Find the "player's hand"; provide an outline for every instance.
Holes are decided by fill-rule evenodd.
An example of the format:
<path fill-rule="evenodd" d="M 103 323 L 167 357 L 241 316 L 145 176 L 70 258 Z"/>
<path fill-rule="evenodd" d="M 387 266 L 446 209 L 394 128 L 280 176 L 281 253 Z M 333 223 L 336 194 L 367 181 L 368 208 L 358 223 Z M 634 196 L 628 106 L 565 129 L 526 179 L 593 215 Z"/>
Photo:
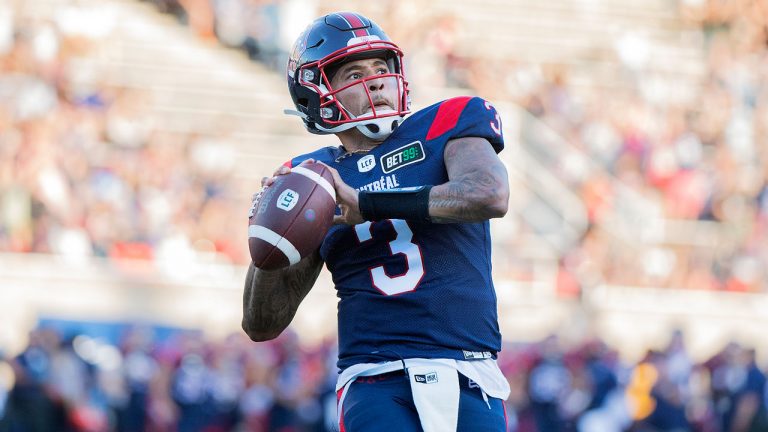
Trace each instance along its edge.
<path fill-rule="evenodd" d="M 252 196 L 252 204 L 251 208 L 249 212 L 249 218 L 253 216 L 253 212 L 259 200 L 268 187 L 270 186 L 277 180 L 278 176 L 290 174 L 292 168 L 282 165 L 276 169 L 271 177 L 266 176 L 262 177 L 261 182 L 262 187 L 260 191 L 256 193 Z M 301 165 L 308 163 L 314 162 L 314 159 L 308 159 L 301 162 L 300 166 Z"/>
<path fill-rule="evenodd" d="M 261 184 L 263 189 L 264 189 L 272 185 L 276 180 L 278 176 L 290 174 L 292 168 L 282 165 L 276 169 L 271 177 L 264 176 L 261 180 Z M 301 162 L 299 166 L 302 165 L 315 162 L 314 159 L 308 159 Z"/>
<path fill-rule="evenodd" d="M 341 178 L 337 170 L 325 164 L 332 174 L 334 181 L 334 185 L 336 192 L 337 203 L 341 209 L 341 215 L 334 215 L 334 224 L 340 224 L 355 225 L 364 222 L 359 209 L 358 196 L 359 192 L 344 182 Z"/>

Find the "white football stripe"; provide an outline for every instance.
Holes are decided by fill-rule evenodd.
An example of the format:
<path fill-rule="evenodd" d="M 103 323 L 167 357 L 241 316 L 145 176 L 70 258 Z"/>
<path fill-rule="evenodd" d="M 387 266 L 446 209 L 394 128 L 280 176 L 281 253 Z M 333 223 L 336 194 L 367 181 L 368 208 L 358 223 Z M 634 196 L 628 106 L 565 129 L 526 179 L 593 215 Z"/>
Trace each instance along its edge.
<path fill-rule="evenodd" d="M 334 187 L 324 178 L 320 175 L 313 171 L 303 167 L 297 166 L 298 167 L 291 168 L 291 172 L 294 172 L 304 176 L 316 182 L 331 195 L 332 199 L 336 202 L 336 195 Z"/>
<path fill-rule="evenodd" d="M 288 259 L 291 266 L 292 265 L 298 263 L 301 259 L 300 254 L 293 244 L 289 241 L 273 231 L 263 226 L 257 225 L 249 225 L 248 234 L 249 232 L 249 238 L 257 238 L 267 242 L 278 248 Z"/>

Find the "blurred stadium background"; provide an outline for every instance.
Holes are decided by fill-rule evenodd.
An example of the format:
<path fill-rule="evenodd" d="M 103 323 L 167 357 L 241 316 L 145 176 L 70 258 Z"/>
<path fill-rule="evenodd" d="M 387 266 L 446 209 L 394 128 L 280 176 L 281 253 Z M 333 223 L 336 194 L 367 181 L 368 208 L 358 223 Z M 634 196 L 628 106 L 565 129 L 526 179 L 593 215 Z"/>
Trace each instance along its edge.
<path fill-rule="evenodd" d="M 469 94 L 489 98 L 503 115 L 507 147 L 503 153 L 513 190 L 511 212 L 493 223 L 495 274 L 505 348 L 499 360 L 514 390 L 509 401 L 510 431 L 765 431 L 768 315 L 768 4 L 763 0 L 474 0 L 390 0 L 360 3 L 341 0 L 0 0 L 0 317 L 0 431 L 101 430 L 324 431 L 333 423 L 335 294 L 326 272 L 302 305 L 290 332 L 273 342 L 253 345 L 239 330 L 242 284 L 247 263 L 246 213 L 261 178 L 290 157 L 337 141 L 307 134 L 298 120 L 281 114 L 290 105 L 282 70 L 292 41 L 314 17 L 335 10 L 355 10 L 375 19 L 404 50 L 415 109 L 454 95 Z"/>

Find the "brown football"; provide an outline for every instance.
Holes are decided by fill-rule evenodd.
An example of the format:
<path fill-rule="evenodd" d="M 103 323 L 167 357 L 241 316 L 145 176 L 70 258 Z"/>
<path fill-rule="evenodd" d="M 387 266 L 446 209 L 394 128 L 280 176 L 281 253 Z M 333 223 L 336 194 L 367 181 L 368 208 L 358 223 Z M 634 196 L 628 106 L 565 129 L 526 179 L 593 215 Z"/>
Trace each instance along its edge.
<path fill-rule="evenodd" d="M 289 174 L 278 176 L 274 183 L 264 190 L 259 198 L 253 205 L 249 219 L 249 251 L 254 264 L 258 269 L 273 270 L 293 265 L 313 252 L 319 247 L 332 224 L 336 205 L 336 198 L 332 175 L 325 165 L 318 163 L 306 163 L 293 168 Z"/>

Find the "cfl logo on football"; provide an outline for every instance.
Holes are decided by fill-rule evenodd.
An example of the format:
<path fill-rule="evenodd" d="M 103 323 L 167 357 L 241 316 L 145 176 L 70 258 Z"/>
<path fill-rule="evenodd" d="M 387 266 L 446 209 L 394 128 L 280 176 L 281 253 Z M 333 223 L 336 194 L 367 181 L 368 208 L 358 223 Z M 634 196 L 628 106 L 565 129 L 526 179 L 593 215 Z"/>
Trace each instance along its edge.
<path fill-rule="evenodd" d="M 414 375 L 414 380 L 418 383 L 428 384 L 437 383 L 438 381 L 438 376 L 436 372 L 429 372 L 431 373 L 422 374 L 418 374 Z"/>
<path fill-rule="evenodd" d="M 297 203 L 299 199 L 299 194 L 291 189 L 285 189 L 279 196 L 276 203 L 276 207 L 287 212 L 293 209 Z"/>

